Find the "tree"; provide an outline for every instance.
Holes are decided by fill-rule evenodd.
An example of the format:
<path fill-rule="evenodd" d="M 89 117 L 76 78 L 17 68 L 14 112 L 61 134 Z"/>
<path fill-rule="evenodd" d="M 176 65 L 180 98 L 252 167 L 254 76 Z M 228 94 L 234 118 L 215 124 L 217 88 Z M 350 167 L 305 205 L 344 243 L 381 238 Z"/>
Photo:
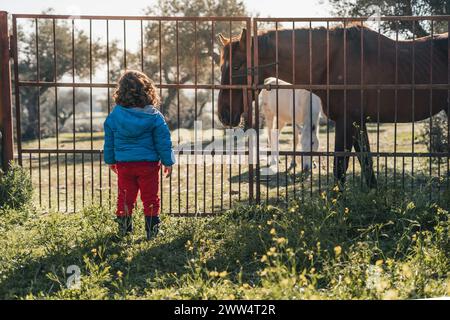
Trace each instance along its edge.
<path fill-rule="evenodd" d="M 92 38 L 92 58 L 90 54 L 91 41 L 88 34 L 82 30 L 74 30 L 75 60 L 72 59 L 72 28 L 70 20 L 60 20 L 44 19 L 38 19 L 38 36 L 36 37 L 36 27 L 32 21 L 29 27 L 31 31 L 26 31 L 23 25 L 18 26 L 19 61 L 18 66 L 20 80 L 36 81 L 38 79 L 43 82 L 61 81 L 62 77 L 72 76 L 72 63 L 74 64 L 76 76 L 81 79 L 87 79 L 90 73 L 92 60 L 92 73 L 94 74 L 106 57 L 106 48 L 100 44 L 98 40 Z M 55 89 L 48 86 L 43 86 L 39 88 L 26 86 L 21 88 L 20 93 L 22 140 L 36 139 L 40 133 L 51 134 L 55 132 L 50 128 L 56 128 L 54 124 L 44 121 L 52 111 L 55 115 L 56 109 L 46 108 L 41 109 L 41 129 L 38 125 L 38 105 L 46 105 L 50 96 L 49 91 Z M 72 114 L 72 103 L 58 104 L 58 120 L 63 124 Z M 110 49 L 111 55 L 118 54 L 117 44 L 113 43 Z M 53 13 L 52 8 L 42 13 L 47 14 Z M 55 46 L 56 48 L 56 65 L 55 62 Z M 39 64 L 39 76 L 38 73 L 38 62 Z"/>
<path fill-rule="evenodd" d="M 165 84 L 178 84 L 194 83 L 196 74 L 195 61 L 197 59 L 197 83 L 212 83 L 219 78 L 221 72 L 215 72 L 216 79 L 212 79 L 212 61 L 218 62 L 218 53 L 215 49 L 216 35 L 221 32 L 225 34 L 230 34 L 230 25 L 228 22 L 220 23 L 215 23 L 215 34 L 212 36 L 211 22 L 196 22 L 178 22 L 163 22 L 161 32 L 162 36 L 161 43 L 162 56 L 161 67 L 161 81 Z M 243 16 L 247 14 L 243 1 L 233 0 L 159 0 L 155 5 L 146 9 L 146 14 L 153 16 Z M 178 93 L 176 88 L 169 88 L 161 103 L 161 111 L 166 115 L 169 127 L 174 128 L 192 125 L 195 113 L 192 95 L 189 99 L 186 94 L 180 93 L 180 106 L 183 106 L 180 117 L 180 123 L 178 123 L 177 99 Z M 154 54 L 150 55 L 144 55 L 144 71 L 151 75 L 158 75 L 160 68 L 159 53 L 159 23 L 150 23 L 145 29 L 145 47 Z M 198 117 L 211 96 L 209 92 L 202 91 L 197 97 L 198 105 L 197 115 Z M 233 23 L 231 29 L 232 34 L 240 34 L 243 24 Z M 178 31 L 178 58 L 177 55 L 177 29 Z M 177 59 L 180 66 L 178 74 Z M 195 28 L 198 32 L 195 38 Z"/>
<path fill-rule="evenodd" d="M 449 1 L 435 0 L 358 0 L 329 0 L 334 9 L 334 13 L 339 16 L 348 16 L 352 17 L 363 16 L 370 16 L 374 14 L 379 14 L 387 16 L 412 16 L 435 15 L 441 15 L 450 13 L 450 6 Z M 415 37 L 422 37 L 430 34 L 430 23 L 425 21 L 420 21 L 413 26 L 413 22 L 409 21 L 394 21 L 390 22 L 383 22 L 380 26 L 383 31 L 394 31 L 398 29 L 400 34 L 401 32 L 408 37 L 412 37 L 413 32 Z M 447 23 L 434 23 L 434 32 L 439 34 L 447 31 Z"/>

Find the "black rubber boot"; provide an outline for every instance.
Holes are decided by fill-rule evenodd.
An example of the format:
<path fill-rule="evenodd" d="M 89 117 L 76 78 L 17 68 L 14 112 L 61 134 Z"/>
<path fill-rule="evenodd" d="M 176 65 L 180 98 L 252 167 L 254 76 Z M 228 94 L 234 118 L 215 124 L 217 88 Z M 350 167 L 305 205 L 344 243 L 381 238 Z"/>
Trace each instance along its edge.
<path fill-rule="evenodd" d="M 146 232 L 147 240 L 149 240 L 156 236 L 159 232 L 160 219 L 159 216 L 146 216 L 145 219 L 145 228 Z"/>
<path fill-rule="evenodd" d="M 117 217 L 117 220 L 119 228 L 119 234 L 122 236 L 124 236 L 133 231 L 132 218 L 131 216 L 120 216 L 122 217 Z"/>

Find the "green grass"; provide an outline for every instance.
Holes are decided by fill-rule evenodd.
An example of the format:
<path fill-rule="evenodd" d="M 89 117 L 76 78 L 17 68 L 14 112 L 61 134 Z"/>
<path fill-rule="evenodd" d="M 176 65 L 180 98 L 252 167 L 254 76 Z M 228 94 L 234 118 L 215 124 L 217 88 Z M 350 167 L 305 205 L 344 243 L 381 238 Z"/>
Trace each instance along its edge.
<path fill-rule="evenodd" d="M 135 215 L 136 230 L 131 236 L 118 241 L 113 213 L 106 208 L 92 206 L 78 213 L 68 214 L 54 212 L 43 215 L 30 209 L 19 211 L 0 209 L 0 298 L 39 299 L 246 299 L 385 299 L 420 298 L 450 295 L 450 215 L 449 211 L 450 195 L 448 191 L 442 195 L 442 207 L 430 201 L 427 192 L 420 190 L 413 194 L 404 194 L 393 187 L 377 193 L 364 191 L 354 188 L 341 193 L 332 191 L 284 204 L 264 206 L 239 206 L 220 215 L 209 218 L 177 218 L 163 215 L 164 234 L 149 242 L 144 241 L 143 219 L 141 212 Z M 81 283 L 79 288 L 66 288 L 67 268 L 76 264 L 81 270 Z"/>
<path fill-rule="evenodd" d="M 98 155 L 80 154 L 30 154 L 24 153 L 23 158 L 23 166 L 29 170 L 35 190 L 34 199 L 43 211 L 75 211 L 87 205 L 96 204 L 107 205 L 114 204 L 116 195 L 116 178 L 102 161 Z M 162 207 L 165 212 L 194 214 L 198 212 L 208 213 L 219 212 L 231 208 L 231 203 L 248 200 L 249 186 L 249 165 L 224 165 L 216 164 L 195 165 L 175 164 L 172 179 L 162 179 Z M 310 177 L 306 180 L 285 173 L 291 159 L 284 156 L 280 158 L 279 174 L 271 176 L 268 183 L 263 182 L 261 188 L 261 199 L 274 198 L 287 195 L 291 198 L 297 190 L 307 193 L 312 188 L 316 190 L 326 190 L 328 183 L 333 184 L 333 157 L 313 157 L 317 166 Z M 393 176 L 394 170 L 399 183 L 411 187 L 412 157 L 380 158 L 374 160 L 376 170 L 381 180 L 393 181 L 386 173 Z M 372 151 L 377 151 L 378 145 L 381 152 L 393 152 L 395 126 L 391 124 L 381 124 L 377 140 L 377 125 L 371 124 L 369 128 Z M 449 167 L 449 158 L 442 158 L 439 165 L 435 164 L 429 173 L 429 158 L 414 158 L 414 174 L 443 178 Z M 103 146 L 103 133 L 94 132 L 91 146 L 91 133 L 75 133 L 76 148 L 100 150 Z M 397 124 L 397 152 L 412 152 L 412 124 Z M 334 128 L 330 126 L 328 140 L 326 126 L 322 126 L 320 131 L 321 151 L 327 151 L 327 141 L 329 142 L 328 150 L 334 150 Z M 292 128 L 288 126 L 282 132 L 280 149 L 285 150 L 292 150 Z M 62 132 L 59 136 L 59 148 L 69 150 L 73 148 L 73 134 Z M 179 135 L 182 143 L 190 140 L 193 130 L 183 129 L 172 133 L 173 140 L 176 145 Z M 360 174 L 360 165 L 354 156 L 350 161 L 348 175 L 352 181 Z M 223 139 L 223 130 L 203 130 L 204 140 L 209 141 L 213 134 L 217 140 Z M 41 139 L 41 148 L 56 149 L 56 137 Z M 426 145 L 417 141 L 413 144 L 415 152 L 426 152 Z M 38 148 L 38 140 L 24 142 L 23 148 Z M 416 123 L 414 128 L 416 138 L 425 123 Z M 297 175 L 301 169 L 301 158 L 297 157 L 298 166 L 296 171 Z M 179 162 L 186 159 L 186 155 L 179 158 Z"/>

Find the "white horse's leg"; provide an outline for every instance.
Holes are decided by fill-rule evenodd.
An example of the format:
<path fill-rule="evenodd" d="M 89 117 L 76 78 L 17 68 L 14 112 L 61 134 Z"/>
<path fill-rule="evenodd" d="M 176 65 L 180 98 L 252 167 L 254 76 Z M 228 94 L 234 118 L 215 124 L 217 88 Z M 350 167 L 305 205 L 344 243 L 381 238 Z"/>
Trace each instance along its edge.
<path fill-rule="evenodd" d="M 322 103 L 319 97 L 315 96 L 314 99 L 314 105 L 313 122 L 312 133 L 313 143 L 312 150 L 315 152 L 319 150 L 320 146 L 319 134 L 320 124 L 320 116 L 322 112 Z M 316 164 L 313 160 L 313 167 L 316 168 Z"/>
<path fill-rule="evenodd" d="M 310 99 L 307 99 L 308 103 L 304 107 L 305 115 L 304 119 L 304 123 L 301 138 L 301 147 L 303 152 L 309 152 L 315 148 L 315 144 L 317 144 L 317 141 L 314 141 L 314 136 L 315 138 L 314 132 L 318 127 L 311 124 L 316 122 L 314 122 L 314 113 L 315 115 L 314 108 L 314 104 L 310 106 Z M 303 156 L 302 165 L 302 169 L 305 171 L 309 171 L 313 166 L 312 157 L 307 155 Z"/>
<path fill-rule="evenodd" d="M 279 159 L 279 140 L 282 127 L 283 129 L 284 123 L 280 123 L 278 116 L 274 116 L 272 122 L 272 128 L 270 133 L 271 137 L 271 160 L 270 164 L 271 166 L 277 164 Z"/>
<path fill-rule="evenodd" d="M 298 148 L 299 137 L 301 132 L 301 131 L 298 123 L 293 123 L 293 136 L 294 138 L 293 145 L 296 147 L 292 149 L 296 151 L 300 150 Z M 290 170 L 296 166 L 296 157 L 297 156 L 293 155 L 290 163 L 289 170 Z"/>

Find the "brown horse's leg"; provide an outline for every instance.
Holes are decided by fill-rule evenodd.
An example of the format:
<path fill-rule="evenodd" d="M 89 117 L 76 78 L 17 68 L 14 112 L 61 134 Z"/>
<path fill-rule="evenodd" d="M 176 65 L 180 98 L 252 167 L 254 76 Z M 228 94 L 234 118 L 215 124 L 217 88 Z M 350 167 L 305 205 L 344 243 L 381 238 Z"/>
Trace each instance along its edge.
<path fill-rule="evenodd" d="M 373 167 L 373 159 L 370 153 L 370 145 L 368 137 L 367 127 L 365 123 L 360 128 L 358 124 L 354 128 L 354 147 L 356 152 L 366 152 L 367 154 L 362 155 L 358 153 L 358 159 L 360 163 L 362 176 L 364 176 L 367 184 L 370 188 L 375 188 L 377 185 L 377 183 Z"/>
<path fill-rule="evenodd" d="M 352 131 L 352 122 L 348 118 L 345 122 L 343 118 L 336 121 L 335 136 L 335 152 L 350 152 L 352 147 L 353 142 Z M 345 182 L 345 174 L 348 168 L 348 164 L 349 156 L 334 156 L 334 176 L 336 181 L 340 186 L 341 189 Z"/>

